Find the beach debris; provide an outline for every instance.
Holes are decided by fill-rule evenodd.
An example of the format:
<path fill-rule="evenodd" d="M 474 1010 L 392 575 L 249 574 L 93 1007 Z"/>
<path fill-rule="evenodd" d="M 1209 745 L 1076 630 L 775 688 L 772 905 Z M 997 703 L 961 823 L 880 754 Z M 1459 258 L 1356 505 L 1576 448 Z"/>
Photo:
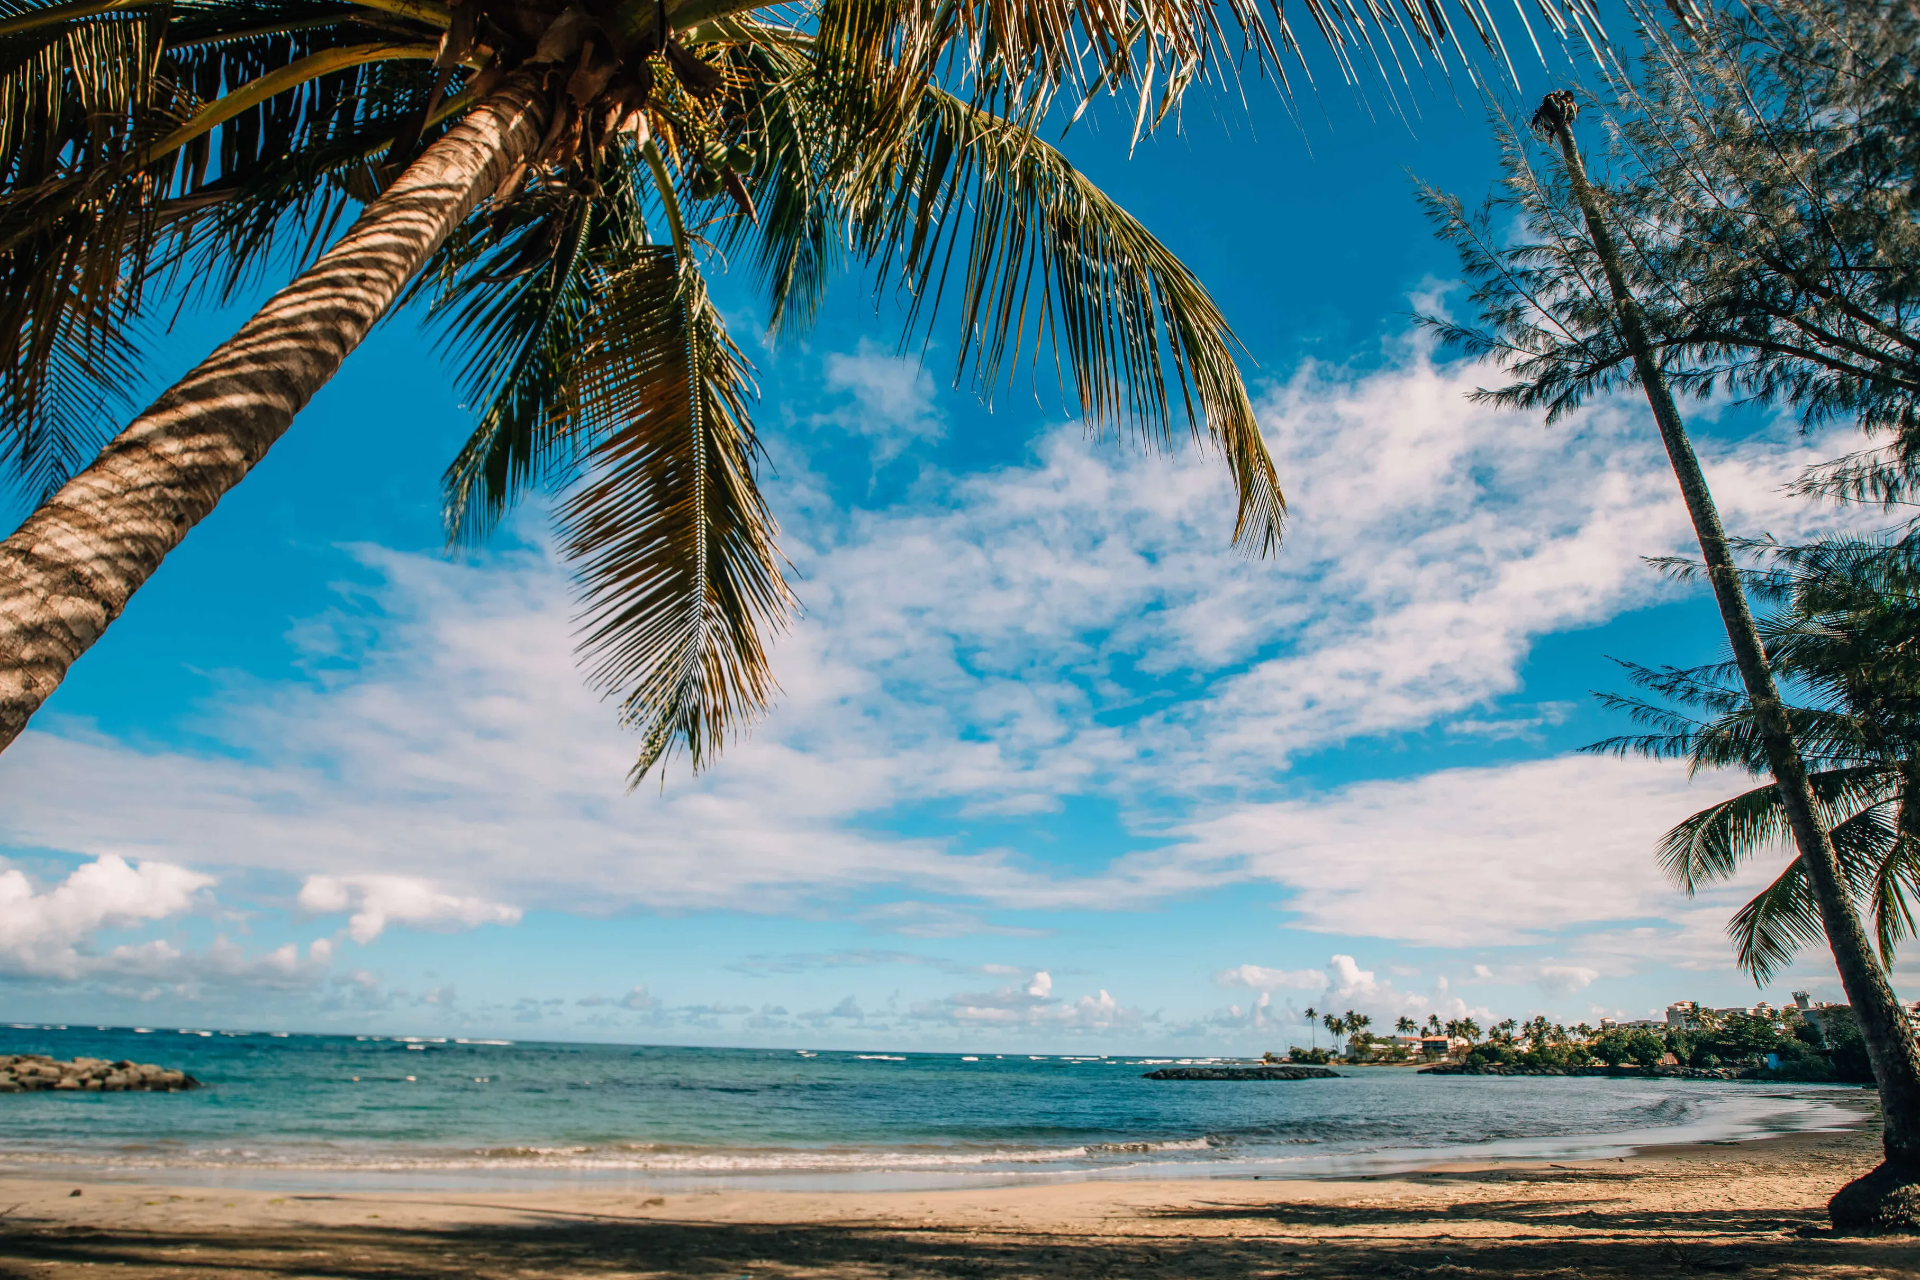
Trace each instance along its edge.
<path fill-rule="evenodd" d="M 123 1092 L 128 1091 L 173 1092 L 200 1087 L 200 1081 L 180 1070 L 123 1060 L 113 1061 L 82 1056 L 65 1062 L 41 1054 L 0 1055 L 0 1093 L 47 1091 Z"/>

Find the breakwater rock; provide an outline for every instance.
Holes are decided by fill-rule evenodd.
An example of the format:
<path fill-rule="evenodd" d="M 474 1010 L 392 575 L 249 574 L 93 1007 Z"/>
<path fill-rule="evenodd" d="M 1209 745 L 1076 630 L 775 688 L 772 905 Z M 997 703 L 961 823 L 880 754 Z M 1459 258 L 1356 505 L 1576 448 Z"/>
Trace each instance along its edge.
<path fill-rule="evenodd" d="M 1143 1078 L 1153 1080 L 1188 1080 L 1211 1081 L 1234 1080 L 1295 1080 L 1325 1078 L 1339 1078 L 1339 1073 L 1320 1066 L 1286 1065 L 1269 1065 L 1254 1067 L 1186 1067 L 1166 1068 L 1143 1074 Z"/>
<path fill-rule="evenodd" d="M 1694 1068 L 1678 1066 L 1590 1066 L 1563 1068 L 1531 1067 L 1493 1064 L 1477 1065 L 1441 1063 L 1419 1069 L 1421 1074 L 1519 1076 L 1638 1077 L 1729 1080 L 1770 1078 L 1762 1068 L 1750 1067 Z"/>
<path fill-rule="evenodd" d="M 69 1061 L 59 1061 L 45 1055 L 29 1054 L 25 1055 L 0 1055 L 0 1093 L 59 1090 L 106 1092 L 133 1091 L 172 1092 L 200 1087 L 200 1082 L 180 1070 L 122 1060 L 114 1062 L 81 1056 Z"/>

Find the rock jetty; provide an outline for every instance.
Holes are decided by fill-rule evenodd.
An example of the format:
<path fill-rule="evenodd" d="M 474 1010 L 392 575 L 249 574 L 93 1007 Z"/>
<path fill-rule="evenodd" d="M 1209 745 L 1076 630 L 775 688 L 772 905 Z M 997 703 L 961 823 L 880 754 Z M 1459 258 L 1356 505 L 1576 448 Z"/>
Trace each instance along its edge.
<path fill-rule="evenodd" d="M 0 1055 L 0 1093 L 39 1091 L 82 1091 L 105 1092 L 135 1091 L 174 1092 L 200 1087 L 200 1082 L 184 1072 L 155 1065 L 81 1057 L 62 1062 L 45 1055 L 29 1054 L 25 1055 Z"/>
<path fill-rule="evenodd" d="M 1298 1080 L 1324 1078 L 1339 1078 L 1339 1073 L 1322 1066 L 1300 1065 L 1267 1065 L 1254 1067 L 1184 1067 L 1166 1068 L 1143 1074 L 1143 1078 L 1153 1080 L 1228 1081 Z"/>
<path fill-rule="evenodd" d="M 1696 1068 L 1668 1065 L 1647 1067 L 1627 1065 L 1609 1067 L 1603 1065 L 1565 1068 L 1516 1066 L 1503 1064 L 1469 1065 L 1454 1063 L 1441 1063 L 1419 1069 L 1421 1074 L 1520 1076 L 1639 1077 L 1731 1080 L 1776 1078 L 1760 1068 L 1748 1067 Z"/>

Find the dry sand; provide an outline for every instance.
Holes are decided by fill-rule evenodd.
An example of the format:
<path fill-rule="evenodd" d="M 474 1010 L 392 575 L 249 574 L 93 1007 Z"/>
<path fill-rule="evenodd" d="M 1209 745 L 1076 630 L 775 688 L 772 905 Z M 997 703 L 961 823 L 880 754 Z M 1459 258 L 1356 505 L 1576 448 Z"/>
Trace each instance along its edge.
<path fill-rule="evenodd" d="M 1920 1278 L 1920 1239 L 1850 1240 L 1825 1232 L 1825 1198 L 1877 1159 L 1877 1138 L 1867 1130 L 1653 1150 L 1622 1161 L 1432 1168 L 1418 1173 L 1336 1181 L 1209 1180 L 1082 1183 L 917 1193 L 547 1191 L 539 1194 L 387 1193 L 296 1195 L 107 1182 L 61 1182 L 0 1175 L 0 1276 L 72 1280 L 146 1276 L 240 1280 L 479 1277 L 634 1277 L 771 1278 L 1111 1277 L 1141 1280 L 1365 1276 L 1616 1277 L 1684 1276 Z"/>

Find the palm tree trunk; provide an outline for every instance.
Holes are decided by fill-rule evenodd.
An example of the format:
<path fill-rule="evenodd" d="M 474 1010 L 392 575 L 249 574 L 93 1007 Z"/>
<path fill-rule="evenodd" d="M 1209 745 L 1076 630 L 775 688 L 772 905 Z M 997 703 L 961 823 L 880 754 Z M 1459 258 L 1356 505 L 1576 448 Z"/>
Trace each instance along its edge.
<path fill-rule="evenodd" d="M 0 750 L 13 741 L 79 658 L 103 633 L 168 554 L 261 459 L 314 394 L 330 379 L 451 230 L 536 146 L 546 123 L 546 98 L 531 75 L 512 77 L 418 158 L 361 216 L 339 242 L 106 446 L 97 459 L 36 510 L 0 549 Z"/>
<path fill-rule="evenodd" d="M 1918 1226 L 1913 1188 L 1920 1180 L 1920 1046 L 1880 963 L 1841 876 L 1830 838 L 1821 820 L 1804 761 L 1791 735 L 1787 716 L 1731 556 L 1718 513 L 1662 371 L 1655 358 L 1640 309 L 1626 281 L 1619 256 L 1570 130 L 1570 113 L 1549 101 L 1538 117 L 1550 125 L 1563 154 L 1572 191 L 1584 215 L 1592 245 L 1605 270 L 1621 333 L 1632 356 L 1693 524 L 1735 659 L 1756 718 L 1795 844 L 1819 904 L 1826 936 L 1872 1063 L 1882 1100 L 1884 1165 L 1835 1196 L 1829 1208 L 1836 1227 L 1874 1229 Z"/>

